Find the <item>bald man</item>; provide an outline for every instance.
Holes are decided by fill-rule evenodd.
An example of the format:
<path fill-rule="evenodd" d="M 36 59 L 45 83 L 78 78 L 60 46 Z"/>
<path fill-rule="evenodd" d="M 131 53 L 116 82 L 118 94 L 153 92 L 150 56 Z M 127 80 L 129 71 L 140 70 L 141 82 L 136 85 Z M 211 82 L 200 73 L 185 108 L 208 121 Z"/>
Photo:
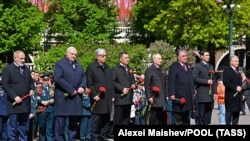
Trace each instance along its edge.
<path fill-rule="evenodd" d="M 31 111 L 31 101 L 30 97 L 22 98 L 26 95 L 33 93 L 34 87 L 32 78 L 30 74 L 31 74 L 30 70 L 25 65 L 25 54 L 22 50 L 18 50 L 14 52 L 13 56 L 14 62 L 9 65 L 4 69 L 2 79 L 2 85 L 4 89 L 7 94 L 8 100 L 7 102 L 9 118 L 8 121 L 8 135 L 9 141 L 16 141 L 17 135 L 18 132 L 19 136 L 20 141 L 27 141 L 27 131 L 28 121 L 29 115 Z M 16 104 L 12 105 L 13 102 L 16 102 Z"/>
<path fill-rule="evenodd" d="M 60 60 L 55 64 L 54 73 L 55 89 L 54 93 L 55 93 L 54 103 L 55 125 L 55 141 L 62 141 L 66 140 L 64 136 L 64 131 L 66 123 L 66 119 L 70 120 L 69 121 L 68 131 L 68 140 L 76 140 L 78 127 L 78 123 L 81 115 L 82 115 L 82 92 L 83 94 L 85 87 L 86 89 L 86 78 L 82 65 L 76 60 L 77 58 L 77 49 L 74 47 L 69 47 L 66 51 L 66 55 Z"/>

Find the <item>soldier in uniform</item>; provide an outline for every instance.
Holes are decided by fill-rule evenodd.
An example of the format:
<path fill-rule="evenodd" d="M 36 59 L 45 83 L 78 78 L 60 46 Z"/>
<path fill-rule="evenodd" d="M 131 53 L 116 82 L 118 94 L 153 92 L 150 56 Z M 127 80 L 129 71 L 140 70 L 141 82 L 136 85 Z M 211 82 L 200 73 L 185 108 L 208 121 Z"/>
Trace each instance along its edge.
<path fill-rule="evenodd" d="M 47 75 L 44 75 L 43 78 L 43 83 L 40 87 L 41 91 L 41 93 L 38 93 L 37 98 L 38 117 L 39 133 L 39 140 L 42 141 L 52 141 L 53 139 L 53 131 L 54 113 L 54 94 L 53 90 L 49 84 L 50 79 L 49 78 Z"/>

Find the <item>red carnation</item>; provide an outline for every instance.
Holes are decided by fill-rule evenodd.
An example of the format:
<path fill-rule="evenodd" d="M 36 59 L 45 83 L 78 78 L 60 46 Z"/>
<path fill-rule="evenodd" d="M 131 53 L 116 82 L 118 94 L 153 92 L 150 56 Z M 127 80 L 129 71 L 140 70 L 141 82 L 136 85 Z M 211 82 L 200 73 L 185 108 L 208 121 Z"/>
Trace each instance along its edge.
<path fill-rule="evenodd" d="M 106 92 L 106 88 L 102 86 L 100 87 L 99 88 L 100 94 L 98 95 L 99 99 L 101 95 L 102 94 Z M 92 112 L 94 108 L 98 101 L 95 100 L 93 104 L 91 106 L 91 110 L 90 108 L 91 112 Z"/>
<path fill-rule="evenodd" d="M 210 69 L 209 72 L 210 74 L 214 74 L 216 72 L 212 69 Z"/>
<path fill-rule="evenodd" d="M 180 101 L 181 104 L 185 104 L 186 101 L 185 98 L 181 98 Z"/>
<path fill-rule="evenodd" d="M 154 86 L 153 85 L 152 90 L 154 93 L 159 93 L 160 92 L 160 88 L 158 86 Z M 151 109 L 151 105 L 152 107 L 153 102 L 150 102 L 149 104 L 148 111 L 152 110 Z M 153 94 L 154 95 L 150 98 L 153 98 L 153 100 L 155 95 Z"/>
<path fill-rule="evenodd" d="M 102 86 L 100 88 L 99 86 L 99 90 L 101 93 L 105 93 L 106 92 L 106 88 Z"/>
<path fill-rule="evenodd" d="M 182 105 L 186 103 L 186 99 L 184 98 L 179 98 L 181 99 L 175 98 L 175 100 L 179 101 L 181 104 Z"/>
<path fill-rule="evenodd" d="M 152 88 L 153 92 L 159 93 L 160 92 L 160 88 L 157 86 L 153 86 Z"/>

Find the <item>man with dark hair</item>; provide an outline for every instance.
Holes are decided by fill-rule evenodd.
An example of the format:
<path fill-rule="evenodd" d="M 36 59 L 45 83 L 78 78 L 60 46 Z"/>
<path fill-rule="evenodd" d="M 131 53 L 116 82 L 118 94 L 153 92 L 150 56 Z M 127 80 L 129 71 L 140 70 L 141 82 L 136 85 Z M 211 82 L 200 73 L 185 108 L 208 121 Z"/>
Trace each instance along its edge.
<path fill-rule="evenodd" d="M 210 57 L 209 52 L 207 51 L 201 51 L 200 55 L 201 59 L 201 61 L 195 65 L 195 67 L 193 69 L 193 74 L 195 85 L 197 92 L 195 99 L 197 103 L 197 112 L 198 116 L 197 119 L 197 125 L 207 125 L 211 123 L 211 116 L 213 108 L 213 100 L 217 98 L 216 83 L 215 73 L 214 70 L 213 66 L 209 63 Z"/>
<path fill-rule="evenodd" d="M 128 54 L 125 52 L 121 52 L 119 55 L 119 63 L 115 66 L 113 68 L 113 79 L 115 88 L 115 92 L 114 111 L 114 125 L 128 125 L 130 122 L 130 118 L 131 106 L 133 103 L 133 89 L 136 87 L 133 73 L 130 73 L 130 69 L 129 63 L 130 59 Z"/>
<path fill-rule="evenodd" d="M 188 64 L 187 63 L 187 55 L 186 50 L 181 49 L 177 51 L 177 61 L 170 65 L 168 77 L 168 92 L 169 96 L 173 101 L 173 108 L 174 124 L 177 125 L 190 125 L 190 113 L 193 107 L 193 101 L 194 87 L 193 74 L 192 70 Z"/>

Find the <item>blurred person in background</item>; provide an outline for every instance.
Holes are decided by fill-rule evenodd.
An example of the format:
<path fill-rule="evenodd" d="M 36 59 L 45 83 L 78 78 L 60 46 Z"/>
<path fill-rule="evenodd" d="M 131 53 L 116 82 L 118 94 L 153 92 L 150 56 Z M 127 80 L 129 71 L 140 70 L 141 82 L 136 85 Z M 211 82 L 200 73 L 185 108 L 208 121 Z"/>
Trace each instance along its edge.
<path fill-rule="evenodd" d="M 246 82 L 245 84 L 244 82 L 243 88 L 242 86 L 243 90 L 242 92 L 245 97 L 245 98 L 242 102 L 242 113 L 240 114 L 245 115 L 246 115 L 246 110 L 245 106 L 247 105 L 249 111 L 250 109 L 250 87 L 249 78 L 247 78 L 245 73 L 243 72 L 241 73 L 242 79 L 243 80 L 247 81 Z"/>
<path fill-rule="evenodd" d="M 225 117 L 225 112 L 226 114 L 225 109 L 225 99 L 224 101 L 225 97 L 225 85 L 224 87 L 223 82 L 222 80 L 218 80 L 217 87 L 217 97 L 218 95 L 217 99 L 218 109 L 219 111 L 218 116 L 219 120 L 219 124 L 224 125 L 226 124 Z"/>
<path fill-rule="evenodd" d="M 1 108 L 0 113 L 0 140 L 3 141 L 7 141 L 7 136 L 8 138 L 7 132 L 8 134 L 7 127 L 8 114 L 7 107 L 7 95 L 4 91 L 2 87 L 2 74 L 0 71 L 0 110 Z"/>

